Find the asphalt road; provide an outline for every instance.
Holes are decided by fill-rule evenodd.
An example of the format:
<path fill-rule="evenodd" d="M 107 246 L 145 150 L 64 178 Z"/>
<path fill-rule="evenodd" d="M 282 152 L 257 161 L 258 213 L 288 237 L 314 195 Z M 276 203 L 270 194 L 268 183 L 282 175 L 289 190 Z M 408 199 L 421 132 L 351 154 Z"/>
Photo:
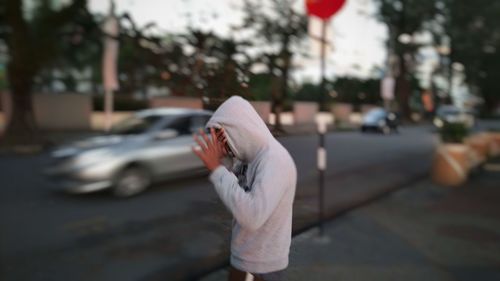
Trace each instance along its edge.
<path fill-rule="evenodd" d="M 221 263 L 227 258 L 231 218 L 205 177 L 180 180 L 157 185 L 143 195 L 125 200 L 113 198 L 107 192 L 82 196 L 71 196 L 55 192 L 40 174 L 48 159 L 46 154 L 31 156 L 0 156 L 0 280 L 96 280 L 183 280 Z M 357 132 L 332 133 L 327 136 L 328 166 L 325 199 L 329 214 L 336 213 L 391 189 L 426 173 L 429 168 L 435 139 L 429 127 L 402 128 L 400 134 L 387 136 L 374 134 L 363 135 Z M 298 169 L 298 186 L 294 214 L 294 229 L 297 230 L 317 219 L 317 205 L 316 136 L 293 136 L 279 139 L 292 154 Z"/>

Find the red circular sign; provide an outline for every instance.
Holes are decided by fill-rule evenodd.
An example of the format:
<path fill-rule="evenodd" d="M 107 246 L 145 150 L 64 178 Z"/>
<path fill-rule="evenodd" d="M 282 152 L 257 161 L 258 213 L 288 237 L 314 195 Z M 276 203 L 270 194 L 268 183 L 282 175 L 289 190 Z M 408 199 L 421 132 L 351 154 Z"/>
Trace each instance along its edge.
<path fill-rule="evenodd" d="M 345 3 L 346 0 L 306 0 L 306 6 L 308 14 L 316 16 L 322 19 L 327 19 L 339 11 Z"/>

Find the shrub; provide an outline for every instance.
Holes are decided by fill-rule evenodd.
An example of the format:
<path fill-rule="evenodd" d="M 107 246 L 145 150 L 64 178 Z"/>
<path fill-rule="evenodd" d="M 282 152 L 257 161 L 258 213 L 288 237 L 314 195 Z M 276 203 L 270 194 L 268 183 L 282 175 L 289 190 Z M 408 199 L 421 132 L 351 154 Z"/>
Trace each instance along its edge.
<path fill-rule="evenodd" d="M 440 134 L 442 142 L 453 143 L 463 143 L 464 139 L 468 134 L 468 130 L 465 124 L 463 123 L 453 123 L 445 122 L 440 130 Z"/>

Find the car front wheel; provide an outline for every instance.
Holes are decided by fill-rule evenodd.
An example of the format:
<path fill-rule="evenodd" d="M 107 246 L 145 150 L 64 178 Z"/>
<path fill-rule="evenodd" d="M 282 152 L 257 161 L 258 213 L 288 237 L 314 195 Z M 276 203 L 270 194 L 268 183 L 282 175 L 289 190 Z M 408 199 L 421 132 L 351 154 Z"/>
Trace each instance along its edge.
<path fill-rule="evenodd" d="M 113 189 L 113 194 L 118 197 L 128 197 L 136 195 L 142 192 L 148 188 L 151 183 L 149 172 L 145 168 L 140 167 L 132 166 L 134 167 L 129 167 L 120 172 L 116 178 L 115 183 Z"/>

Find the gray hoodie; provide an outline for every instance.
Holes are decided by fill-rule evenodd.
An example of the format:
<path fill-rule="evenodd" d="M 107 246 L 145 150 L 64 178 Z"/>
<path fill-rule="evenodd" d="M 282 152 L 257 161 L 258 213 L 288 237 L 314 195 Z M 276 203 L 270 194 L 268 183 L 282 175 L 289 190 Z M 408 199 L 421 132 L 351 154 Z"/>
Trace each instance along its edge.
<path fill-rule="evenodd" d="M 296 185 L 296 168 L 292 158 L 287 151 L 272 135 L 263 121 L 251 105 L 241 97 L 233 96 L 222 104 L 207 123 L 207 127 L 224 128 L 228 139 L 228 143 L 238 161 L 231 171 L 221 165 L 211 173 L 210 178 L 220 198 L 234 216 L 231 243 L 231 263 L 235 268 L 252 273 L 266 273 L 281 270 L 288 266 L 288 257 L 291 240 L 292 220 L 292 208 Z"/>

